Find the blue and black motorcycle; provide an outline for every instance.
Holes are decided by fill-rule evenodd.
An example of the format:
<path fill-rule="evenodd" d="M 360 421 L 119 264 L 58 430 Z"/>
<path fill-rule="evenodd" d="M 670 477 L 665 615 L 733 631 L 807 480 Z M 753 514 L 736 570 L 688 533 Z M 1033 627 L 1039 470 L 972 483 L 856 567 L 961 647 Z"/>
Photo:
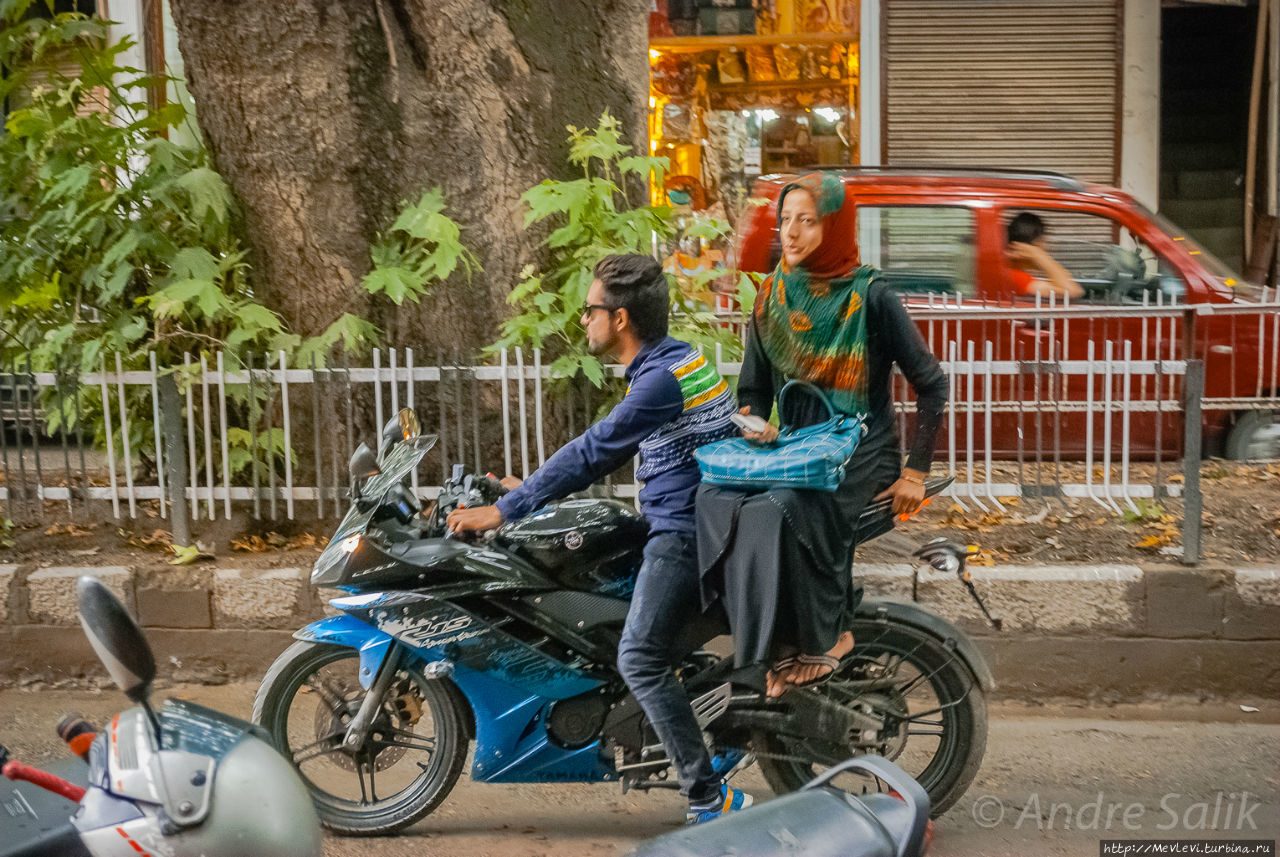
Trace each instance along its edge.
<path fill-rule="evenodd" d="M 446 798 L 462 771 L 471 740 L 476 741 L 471 776 L 475 782 L 619 782 L 624 789 L 677 788 L 663 748 L 615 668 L 616 650 L 647 534 L 645 521 L 631 506 L 610 499 L 569 499 L 471 542 L 447 536 L 444 519 L 455 507 L 491 504 L 504 490 L 495 478 L 455 472 L 426 511 L 406 483 L 436 439 L 421 435 L 416 417 L 406 409 L 384 429 L 378 456 L 363 443 L 350 460 L 354 503 L 316 564 L 310 581 L 346 592 L 329 603 L 340 613 L 300 629 L 264 678 L 252 715 L 302 774 L 325 826 L 348 835 L 388 834 L 422 819 Z M 862 601 L 851 624 L 857 645 L 830 682 L 767 699 L 762 667 L 737 669 L 702 647 L 728 630 L 722 620 L 708 619 L 687 629 L 679 672 L 717 766 L 726 776 L 756 761 L 775 792 L 791 792 L 853 755 L 876 754 L 895 760 L 925 787 L 934 816 L 954 805 L 978 771 L 985 747 L 991 672 L 974 644 L 954 626 L 910 603 Z M 935 567 L 964 574 L 964 548 L 941 542 L 928 544 L 921 555 Z M 883 503 L 868 510 L 859 524 L 863 541 L 892 529 L 892 511 Z M 947 485 L 941 480 L 927 486 L 931 496 Z"/>

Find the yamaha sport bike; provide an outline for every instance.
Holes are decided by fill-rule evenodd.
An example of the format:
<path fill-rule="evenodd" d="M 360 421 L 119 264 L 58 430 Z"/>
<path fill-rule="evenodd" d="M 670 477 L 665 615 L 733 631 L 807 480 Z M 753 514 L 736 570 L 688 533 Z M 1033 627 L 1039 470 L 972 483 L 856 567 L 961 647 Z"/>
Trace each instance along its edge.
<path fill-rule="evenodd" d="M 329 602 L 338 614 L 305 626 L 270 668 L 257 694 L 253 714 L 306 782 L 323 825 L 342 834 L 388 834 L 420 820 L 447 798 L 475 741 L 471 778 L 477 782 L 618 782 L 625 789 L 677 788 L 665 751 L 616 669 L 616 651 L 647 536 L 646 520 L 630 506 L 612 499 L 569 499 L 471 541 L 449 536 L 444 520 L 455 508 L 491 504 L 505 491 L 494 477 L 465 474 L 459 465 L 426 512 L 407 482 L 434 443 L 407 409 L 385 426 L 377 455 L 363 443 L 351 458 L 352 506 L 313 568 L 311 583 L 343 591 Z M 991 672 L 973 642 L 948 622 L 912 604 L 863 600 L 849 625 L 857 643 L 830 681 L 767 699 L 763 666 L 739 668 L 702 648 L 728 629 L 723 619 L 705 619 L 688 627 L 677 669 L 718 770 L 725 777 L 755 762 L 774 791 L 791 792 L 853 755 L 876 754 L 894 760 L 925 788 L 934 816 L 952 807 L 976 775 L 985 749 Z M 939 540 L 916 553 L 936 568 L 958 572 L 976 596 L 964 570 L 965 549 Z M 868 508 L 859 521 L 860 542 L 892 530 L 893 512 L 887 501 Z M 930 497 L 947 486 L 944 479 L 927 486 Z"/>

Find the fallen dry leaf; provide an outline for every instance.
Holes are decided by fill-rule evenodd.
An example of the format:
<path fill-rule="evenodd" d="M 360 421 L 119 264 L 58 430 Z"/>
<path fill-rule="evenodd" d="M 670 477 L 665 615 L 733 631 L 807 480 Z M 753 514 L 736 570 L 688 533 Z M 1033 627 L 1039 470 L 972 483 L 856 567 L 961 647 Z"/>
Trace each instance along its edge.
<path fill-rule="evenodd" d="M 44 535 L 53 535 L 62 534 L 74 536 L 81 536 L 90 535 L 92 531 L 97 525 L 93 524 L 83 527 L 70 523 L 65 524 L 54 524 L 44 531 Z"/>
<path fill-rule="evenodd" d="M 257 553 L 269 552 L 273 550 L 293 550 L 305 548 L 324 547 L 327 543 L 327 539 L 307 533 L 287 539 L 278 533 L 270 532 L 264 537 L 256 535 L 250 535 L 242 536 L 232 540 L 231 547 L 234 551 Z"/>
<path fill-rule="evenodd" d="M 154 530 L 148 535 L 140 535 L 131 531 L 127 531 L 121 528 L 117 532 L 128 546 L 142 548 L 154 548 L 167 549 L 172 546 L 172 534 L 166 530 L 158 529 Z"/>
<path fill-rule="evenodd" d="M 258 553 L 270 551 L 271 549 L 261 537 L 256 535 L 250 535 L 243 537 L 232 539 L 230 546 L 233 551 Z"/>

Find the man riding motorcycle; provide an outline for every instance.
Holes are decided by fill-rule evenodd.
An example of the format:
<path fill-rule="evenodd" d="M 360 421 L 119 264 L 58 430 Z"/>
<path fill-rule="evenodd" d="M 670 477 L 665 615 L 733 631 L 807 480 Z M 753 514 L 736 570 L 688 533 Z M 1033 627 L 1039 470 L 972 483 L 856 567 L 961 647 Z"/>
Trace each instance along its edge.
<path fill-rule="evenodd" d="M 681 629 L 694 619 L 700 604 L 695 536 L 694 497 L 701 477 L 692 453 L 698 446 L 736 434 L 733 399 L 719 372 L 690 345 L 668 336 L 669 296 L 667 281 L 658 262 L 640 254 L 607 256 L 596 267 L 581 318 L 592 355 L 608 355 L 626 366 L 627 395 L 607 416 L 561 448 L 538 470 L 491 506 L 454 510 L 447 519 L 450 532 L 488 530 L 529 515 L 549 502 L 585 488 L 639 454 L 640 505 L 649 525 L 649 535 L 618 652 L 618 669 L 664 745 L 689 803 L 688 823 L 701 823 L 752 804 L 751 796 L 728 786 L 710 758 L 688 698 L 673 669 Z"/>

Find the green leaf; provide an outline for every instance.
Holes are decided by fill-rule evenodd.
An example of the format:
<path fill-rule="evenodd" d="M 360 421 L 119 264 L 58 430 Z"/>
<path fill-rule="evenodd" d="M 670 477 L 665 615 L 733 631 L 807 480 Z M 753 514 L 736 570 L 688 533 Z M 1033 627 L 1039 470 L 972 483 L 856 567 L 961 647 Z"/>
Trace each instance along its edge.
<path fill-rule="evenodd" d="M 212 281 L 217 279 L 220 273 L 218 261 L 206 247 L 184 247 L 176 252 L 169 263 L 172 280 L 180 280 L 197 279 Z"/>
<path fill-rule="evenodd" d="M 434 217 L 442 211 L 444 206 L 442 192 L 438 187 L 425 192 L 418 203 L 404 208 L 392 225 L 391 230 L 403 232 L 415 238 L 434 240 L 441 225 Z M 456 226 L 453 229 L 455 239 L 457 232 Z"/>
<path fill-rule="evenodd" d="M 571 126 L 567 126 L 570 136 L 570 161 L 577 165 L 586 165 L 592 158 L 606 163 L 612 162 L 629 151 L 629 147 L 620 142 L 620 125 L 607 110 L 602 114 L 596 130 L 581 130 Z"/>
<path fill-rule="evenodd" d="M 120 339 L 125 343 L 132 344 L 144 336 L 147 331 L 147 321 L 142 317 L 135 315 L 120 318 L 116 326 L 116 330 Z"/>
<path fill-rule="evenodd" d="M 364 288 L 371 294 L 383 293 L 397 305 L 401 305 L 407 295 L 416 302 L 421 291 L 421 281 L 413 271 L 400 267 L 388 267 L 371 270 L 363 279 Z"/>
<path fill-rule="evenodd" d="M 214 171 L 206 167 L 199 167 L 184 174 L 174 183 L 176 187 L 186 192 L 190 201 L 190 211 L 193 222 L 200 223 L 210 214 L 217 223 L 226 223 L 230 206 L 230 193 L 222 177 Z"/>
<path fill-rule="evenodd" d="M 604 378 L 604 371 L 602 366 L 598 360 L 593 356 L 587 355 L 582 358 L 581 363 L 581 369 L 584 375 L 591 384 L 597 388 L 601 386 Z"/>
<path fill-rule="evenodd" d="M 171 317 L 193 308 L 197 309 L 207 318 L 211 318 L 228 307 L 229 303 L 215 282 L 205 279 L 190 278 L 176 282 L 149 298 L 149 302 L 156 315 L 162 317 Z"/>
<path fill-rule="evenodd" d="M 250 302 L 246 302 L 236 307 L 235 312 L 235 317 L 238 323 L 247 327 L 253 327 L 259 330 L 267 330 L 280 331 L 282 327 L 281 319 L 277 314 L 263 306 Z"/>
<path fill-rule="evenodd" d="M 62 173 L 58 181 L 53 184 L 46 193 L 46 198 L 52 200 L 62 199 L 78 194 L 86 188 L 93 174 L 94 168 L 92 164 L 83 164 Z"/>
<path fill-rule="evenodd" d="M 112 267 L 128 259 L 138 248 L 146 233 L 141 227 L 134 225 L 125 231 L 103 254 L 101 264 L 105 267 Z"/>

